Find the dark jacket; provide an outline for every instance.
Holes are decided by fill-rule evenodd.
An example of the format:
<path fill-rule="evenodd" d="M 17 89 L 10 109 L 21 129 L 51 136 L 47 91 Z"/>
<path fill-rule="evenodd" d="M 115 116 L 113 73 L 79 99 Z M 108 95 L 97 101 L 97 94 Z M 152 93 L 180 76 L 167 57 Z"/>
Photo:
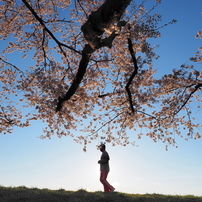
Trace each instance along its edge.
<path fill-rule="evenodd" d="M 108 173 L 110 169 L 109 168 L 109 161 L 110 159 L 108 153 L 105 151 L 103 151 L 99 162 L 100 162 L 100 170 L 103 171 L 108 171 Z"/>

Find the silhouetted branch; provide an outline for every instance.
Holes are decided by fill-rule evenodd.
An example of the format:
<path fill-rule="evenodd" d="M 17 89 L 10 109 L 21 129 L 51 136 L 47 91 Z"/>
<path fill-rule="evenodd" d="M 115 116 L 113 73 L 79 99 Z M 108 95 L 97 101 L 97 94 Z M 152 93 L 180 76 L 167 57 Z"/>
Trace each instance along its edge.
<path fill-rule="evenodd" d="M 64 101 L 66 101 L 70 99 L 74 94 L 78 88 L 84 76 L 89 62 L 90 56 L 91 55 L 93 51 L 89 45 L 87 44 L 86 44 L 82 53 L 82 57 L 79 66 L 78 71 L 75 78 L 72 83 L 70 87 L 64 97 L 59 97 L 58 99 L 57 108 L 56 106 L 56 111 L 60 111 L 63 105 Z"/>
<path fill-rule="evenodd" d="M 131 39 L 129 37 L 128 40 L 128 48 L 131 55 L 134 67 L 134 70 L 130 77 L 126 86 L 125 87 L 126 90 L 128 95 L 130 106 L 132 112 L 134 113 L 134 109 L 132 99 L 132 95 L 129 88 L 135 76 L 137 75 L 138 71 L 137 61 L 135 55 L 133 48 Z"/>
<path fill-rule="evenodd" d="M 189 95 L 180 108 L 175 112 L 174 116 L 179 113 L 182 109 L 187 103 L 193 94 L 201 87 L 202 87 L 202 83 L 200 83 L 196 85 L 195 88 Z"/>
<path fill-rule="evenodd" d="M 99 38 L 104 32 L 105 29 L 110 27 L 111 26 L 115 23 L 119 21 L 124 11 L 129 4 L 130 4 L 131 0 L 118 0 L 120 1 L 112 0 L 106 0 L 97 10 L 97 11 L 91 13 L 88 19 L 81 28 L 82 31 L 86 40 L 87 40 L 88 44 L 86 44 L 82 52 L 82 56 L 77 73 L 69 89 L 65 95 L 64 97 L 59 97 L 56 109 L 56 111 L 60 111 L 62 108 L 64 101 L 66 101 L 70 99 L 74 94 L 78 88 L 85 74 L 90 58 L 91 55 L 94 51 L 103 47 L 107 47 L 111 48 L 112 47 L 112 43 L 115 38 L 117 35 L 114 30 L 110 36 L 103 39 Z"/>
<path fill-rule="evenodd" d="M 18 71 L 24 74 L 24 72 L 22 71 L 16 66 L 8 62 L 1 58 L 0 59 L 0 60 L 7 64 L 8 65 L 12 66 L 14 68 Z"/>
<path fill-rule="evenodd" d="M 67 45 L 60 42 L 46 26 L 42 18 L 40 18 L 33 8 L 30 5 L 26 0 L 22 0 L 22 1 L 25 5 L 31 12 L 34 16 L 35 18 L 41 25 L 44 29 L 51 37 L 57 44 L 64 56 L 66 57 L 66 54 L 62 47 L 63 46 L 75 52 L 79 53 L 81 52 L 77 51 L 73 48 Z"/>
<path fill-rule="evenodd" d="M 5 123 L 8 123 L 6 124 L 11 125 L 15 122 L 13 120 L 8 117 L 7 117 L 6 113 L 7 114 L 2 106 L 1 105 L 1 109 L 3 113 L 3 116 L 2 116 L 5 120 L 4 119 Z"/>
<path fill-rule="evenodd" d="M 124 113 L 120 113 L 118 114 L 108 121 L 107 121 L 95 131 L 89 135 L 87 136 L 91 136 L 95 134 L 99 131 L 105 126 L 110 123 L 122 114 Z"/>

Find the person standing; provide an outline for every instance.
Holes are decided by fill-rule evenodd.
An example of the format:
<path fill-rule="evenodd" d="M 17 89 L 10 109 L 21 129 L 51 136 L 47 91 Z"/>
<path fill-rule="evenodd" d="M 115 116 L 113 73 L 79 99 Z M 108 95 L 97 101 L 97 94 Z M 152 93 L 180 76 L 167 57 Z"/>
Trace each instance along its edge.
<path fill-rule="evenodd" d="M 99 159 L 98 164 L 100 164 L 100 182 L 103 184 L 104 188 L 104 192 L 112 192 L 116 189 L 113 186 L 108 183 L 107 178 L 109 171 L 110 171 L 109 166 L 109 161 L 110 159 L 108 154 L 106 150 L 105 151 L 106 147 L 104 144 L 101 144 L 100 146 L 100 150 L 102 153 L 100 160 Z"/>

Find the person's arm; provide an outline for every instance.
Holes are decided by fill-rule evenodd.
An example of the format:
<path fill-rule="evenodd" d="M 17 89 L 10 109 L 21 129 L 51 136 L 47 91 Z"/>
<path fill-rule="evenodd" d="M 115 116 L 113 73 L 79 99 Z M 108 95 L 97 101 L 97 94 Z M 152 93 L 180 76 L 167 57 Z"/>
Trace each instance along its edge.
<path fill-rule="evenodd" d="M 109 157 L 108 153 L 104 153 L 101 158 L 102 159 L 97 162 L 100 164 L 104 164 L 108 162 L 110 158 Z"/>

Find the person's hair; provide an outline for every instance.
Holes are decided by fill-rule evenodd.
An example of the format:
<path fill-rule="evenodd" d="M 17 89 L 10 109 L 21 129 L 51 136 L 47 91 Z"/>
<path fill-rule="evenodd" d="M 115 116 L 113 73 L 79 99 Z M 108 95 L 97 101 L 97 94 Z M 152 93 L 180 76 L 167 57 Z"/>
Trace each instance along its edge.
<path fill-rule="evenodd" d="M 107 147 L 103 144 L 101 144 L 100 147 L 105 149 Z"/>

